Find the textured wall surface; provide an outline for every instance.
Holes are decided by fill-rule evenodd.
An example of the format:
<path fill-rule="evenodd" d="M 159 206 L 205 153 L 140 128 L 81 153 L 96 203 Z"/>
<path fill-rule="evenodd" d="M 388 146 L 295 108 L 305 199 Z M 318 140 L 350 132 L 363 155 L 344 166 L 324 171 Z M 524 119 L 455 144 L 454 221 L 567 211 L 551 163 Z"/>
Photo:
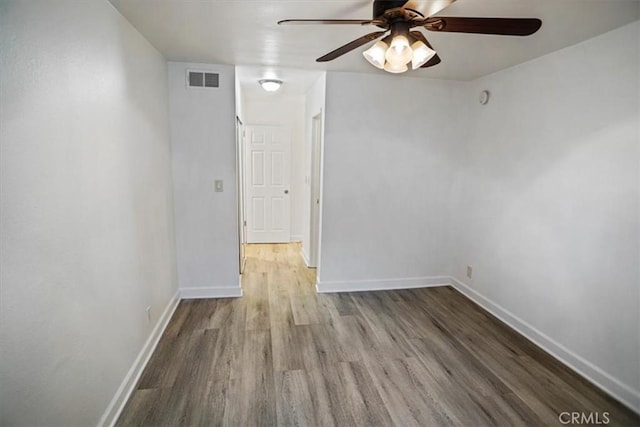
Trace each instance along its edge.
<path fill-rule="evenodd" d="M 239 253 L 236 178 L 235 91 L 235 71 L 234 66 L 193 64 L 169 62 L 169 83 L 175 210 L 177 264 L 181 289 L 198 289 L 199 295 L 218 296 L 239 294 Z M 219 74 L 219 88 L 187 88 L 186 83 L 187 70 L 207 71 Z M 214 192 L 214 180 L 224 180 L 224 192 Z"/>
<path fill-rule="evenodd" d="M 585 42 L 473 82 L 466 100 L 473 106 L 464 157 L 452 198 L 452 241 L 457 244 L 453 260 L 453 275 L 575 355 L 585 371 L 603 374 L 600 381 L 636 407 L 640 407 L 640 233 L 640 163 L 639 56 L 640 24 L 636 22 Z M 489 90 L 492 95 L 486 107 L 476 101 L 481 90 Z M 466 265 L 473 265 L 473 281 L 466 278 Z"/>
<path fill-rule="evenodd" d="M 0 2 L 0 321 L 0 425 L 57 426 L 96 425 L 177 289 L 175 264 L 166 61 L 107 1 L 33 1 Z M 151 306 L 151 321 L 147 321 L 146 306 Z"/>
<path fill-rule="evenodd" d="M 397 280 L 446 274 L 448 258 L 446 224 L 453 165 L 462 142 L 459 124 L 468 120 L 461 102 L 466 85 L 462 83 L 383 75 L 328 72 L 327 76 L 324 148 L 324 189 L 322 226 L 321 281 Z"/>

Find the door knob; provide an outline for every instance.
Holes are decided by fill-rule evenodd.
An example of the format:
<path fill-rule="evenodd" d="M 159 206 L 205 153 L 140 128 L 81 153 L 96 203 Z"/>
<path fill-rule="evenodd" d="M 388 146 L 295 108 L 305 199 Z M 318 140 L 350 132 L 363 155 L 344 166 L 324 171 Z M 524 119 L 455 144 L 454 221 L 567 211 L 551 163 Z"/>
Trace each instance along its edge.
<path fill-rule="evenodd" d="M 284 190 L 284 193 L 287 194 L 289 193 L 289 190 Z"/>

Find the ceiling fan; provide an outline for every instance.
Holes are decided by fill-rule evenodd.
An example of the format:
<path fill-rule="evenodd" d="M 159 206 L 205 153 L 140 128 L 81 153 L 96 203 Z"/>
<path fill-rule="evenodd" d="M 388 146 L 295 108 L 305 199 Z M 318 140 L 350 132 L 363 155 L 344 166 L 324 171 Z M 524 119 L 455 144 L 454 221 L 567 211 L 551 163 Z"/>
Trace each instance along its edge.
<path fill-rule="evenodd" d="M 364 56 L 372 65 L 392 73 L 401 73 L 407 71 L 410 62 L 413 69 L 430 67 L 442 62 L 421 31 L 410 31 L 416 27 L 422 27 L 429 31 L 521 36 L 531 35 L 541 27 L 541 20 L 533 18 L 478 18 L 433 16 L 457 0 L 373 0 L 373 19 L 366 20 L 348 19 L 288 19 L 279 21 L 278 25 L 305 24 L 336 25 L 373 25 L 383 29 L 365 35 L 338 48 L 316 59 L 317 62 L 325 62 L 333 60 L 363 45 L 386 36 L 364 52 Z"/>

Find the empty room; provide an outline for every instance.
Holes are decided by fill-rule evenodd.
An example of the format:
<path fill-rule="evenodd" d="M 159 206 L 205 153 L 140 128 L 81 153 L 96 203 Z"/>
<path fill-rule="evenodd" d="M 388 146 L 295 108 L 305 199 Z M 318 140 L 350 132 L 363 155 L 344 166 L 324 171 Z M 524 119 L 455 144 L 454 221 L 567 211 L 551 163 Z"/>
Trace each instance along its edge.
<path fill-rule="evenodd" d="M 640 425 L 640 0 L 0 0 L 0 426 L 487 426 Z"/>

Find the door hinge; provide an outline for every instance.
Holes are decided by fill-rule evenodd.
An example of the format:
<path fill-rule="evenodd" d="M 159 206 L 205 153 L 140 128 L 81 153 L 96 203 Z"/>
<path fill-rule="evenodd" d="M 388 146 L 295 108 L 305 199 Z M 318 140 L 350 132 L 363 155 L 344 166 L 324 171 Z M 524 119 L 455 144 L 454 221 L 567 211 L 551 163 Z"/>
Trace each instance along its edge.
<path fill-rule="evenodd" d="M 245 221 L 247 220 L 243 221 L 243 226 L 245 226 L 246 228 L 247 224 L 247 221 Z"/>

